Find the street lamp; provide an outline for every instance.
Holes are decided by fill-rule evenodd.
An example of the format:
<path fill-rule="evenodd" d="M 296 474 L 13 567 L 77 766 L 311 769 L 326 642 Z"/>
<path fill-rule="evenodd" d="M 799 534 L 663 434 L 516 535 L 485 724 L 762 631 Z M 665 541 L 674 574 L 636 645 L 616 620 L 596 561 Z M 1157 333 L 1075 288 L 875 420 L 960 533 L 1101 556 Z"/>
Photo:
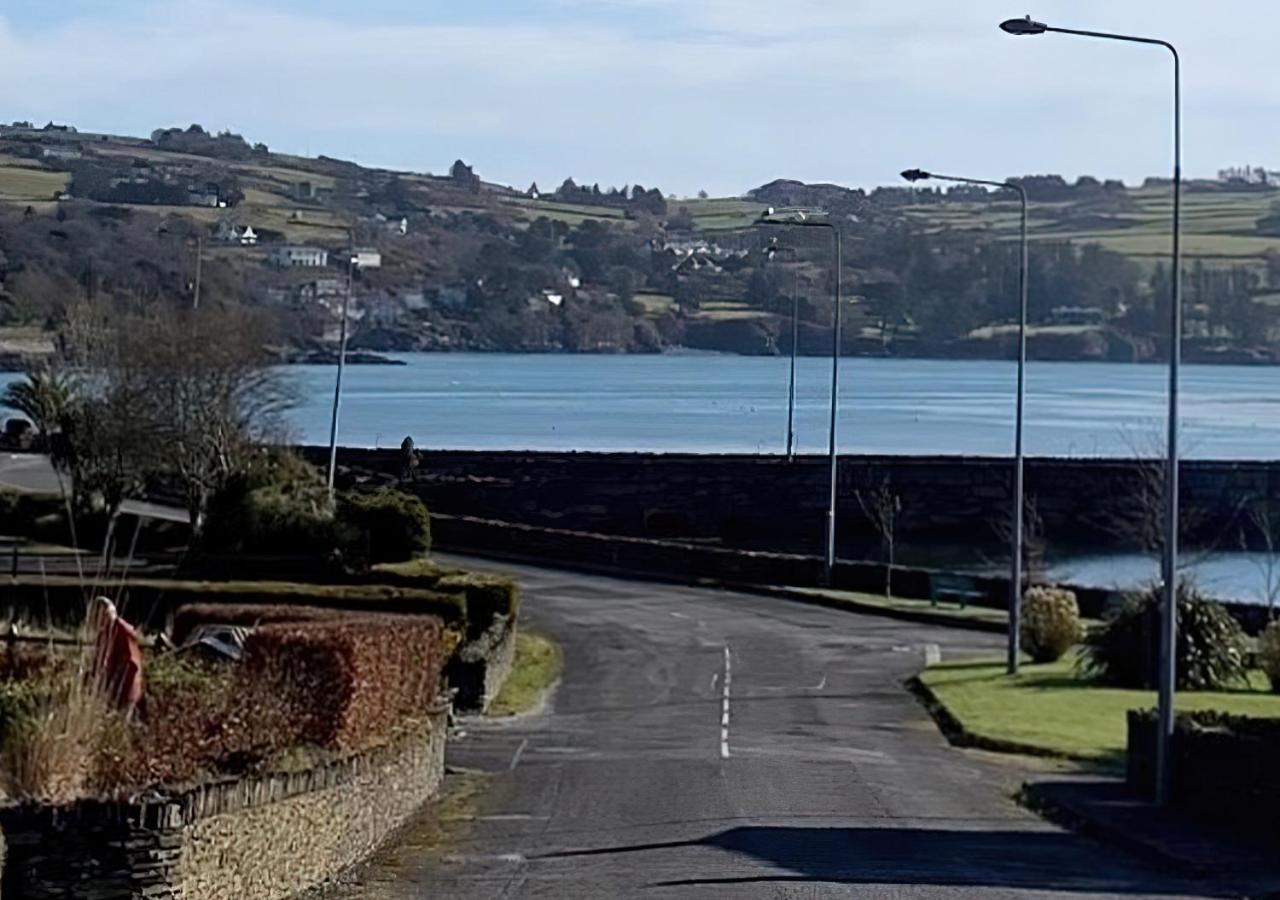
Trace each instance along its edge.
<path fill-rule="evenodd" d="M 792 329 L 790 354 L 786 454 L 788 462 L 794 461 L 795 443 L 794 415 L 795 409 L 798 326 L 799 273 L 797 269 L 792 298 L 791 323 Z M 790 253 L 796 256 L 796 248 L 779 246 L 774 238 L 765 252 L 771 261 L 778 253 Z"/>
<path fill-rule="evenodd" d="M 826 520 L 824 574 L 826 585 L 832 583 L 835 560 L 835 542 L 838 462 L 837 451 L 838 386 L 841 330 L 841 294 L 842 242 L 840 230 L 835 224 L 827 220 L 824 212 L 802 209 L 776 210 L 770 207 L 756 222 L 763 225 L 828 228 L 832 233 L 834 250 L 834 277 L 833 282 L 834 304 L 829 439 L 829 471 L 830 489 Z"/>
<path fill-rule="evenodd" d="M 349 307 L 352 296 L 355 253 L 353 236 L 349 233 L 348 263 L 346 289 L 341 307 L 340 344 L 337 371 L 332 409 L 327 484 L 330 500 L 334 498 L 336 466 L 337 442 L 340 402 L 348 336 Z"/>
<path fill-rule="evenodd" d="M 1176 674 L 1178 524 L 1179 520 L 1178 421 L 1178 401 L 1180 350 L 1182 327 L 1180 235 L 1181 157 L 1180 61 L 1176 48 L 1165 40 L 1112 33 L 1052 27 L 1027 17 L 1020 19 L 1008 19 L 999 26 L 1005 32 L 1016 35 L 1031 35 L 1049 32 L 1158 46 L 1170 51 L 1173 63 L 1173 174 L 1171 298 L 1165 513 L 1162 570 L 1164 598 L 1160 645 L 1158 715 L 1159 721 L 1156 760 L 1156 802 L 1162 806 L 1169 801 L 1171 782 L 1171 745 L 1174 723 L 1174 701 Z"/>
<path fill-rule="evenodd" d="M 1023 572 L 1024 458 L 1023 447 L 1026 350 L 1026 335 L 1028 312 L 1028 273 L 1027 194 L 1023 185 L 1009 181 L 996 181 L 930 173 L 917 168 L 901 172 L 903 178 L 911 182 L 931 179 L 959 183 L 987 186 L 1016 191 L 1019 197 L 1021 209 L 1019 287 L 1018 351 L 1014 451 L 1014 479 L 1012 505 L 1011 570 L 1008 603 L 1007 670 L 1011 676 L 1019 670 L 1021 603 Z"/>

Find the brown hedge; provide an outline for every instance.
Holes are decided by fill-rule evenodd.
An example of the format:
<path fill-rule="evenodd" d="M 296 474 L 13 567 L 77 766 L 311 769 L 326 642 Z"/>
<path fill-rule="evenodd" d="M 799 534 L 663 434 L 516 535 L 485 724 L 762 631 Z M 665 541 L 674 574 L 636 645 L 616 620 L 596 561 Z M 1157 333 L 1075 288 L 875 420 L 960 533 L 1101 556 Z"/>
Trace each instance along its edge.
<path fill-rule="evenodd" d="M 173 610 L 194 603 L 297 605 L 334 608 L 367 613 L 429 614 L 452 624 L 466 619 L 466 600 L 462 591 L 444 592 L 426 589 L 422 583 L 376 584 L 317 584 L 265 581 L 192 581 L 144 578 L 129 580 L 125 586 L 106 589 L 84 585 L 77 576 L 23 576 L 0 579 L 0 605 L 12 614 L 57 624 L 78 624 L 83 622 L 89 599 L 96 593 L 108 593 L 128 620 L 151 630 L 163 628 Z"/>
<path fill-rule="evenodd" d="M 171 634 L 175 643 L 181 645 L 185 643 L 197 626 L 208 624 L 232 625 L 254 628 L 261 626 L 311 621 L 318 619 L 349 618 L 354 614 L 337 608 L 278 604 L 191 603 L 180 607 L 175 611 Z"/>
<path fill-rule="evenodd" d="M 351 749 L 386 734 L 407 719 L 423 716 L 436 702 L 443 665 L 452 652 L 456 638 L 438 618 L 422 616 L 379 616 L 363 618 L 335 618 L 267 625 L 257 629 L 247 638 L 242 666 L 247 677 L 282 704 L 294 743 L 315 745 L 331 749 Z"/>

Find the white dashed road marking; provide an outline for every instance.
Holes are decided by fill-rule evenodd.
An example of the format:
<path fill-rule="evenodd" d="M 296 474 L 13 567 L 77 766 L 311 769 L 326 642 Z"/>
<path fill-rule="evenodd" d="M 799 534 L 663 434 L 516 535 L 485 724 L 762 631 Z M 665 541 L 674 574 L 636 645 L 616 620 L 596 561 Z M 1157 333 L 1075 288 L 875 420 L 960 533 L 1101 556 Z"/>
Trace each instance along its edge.
<path fill-rule="evenodd" d="M 724 648 L 724 669 L 721 726 L 720 754 L 722 759 L 730 758 L 729 741 L 730 699 L 731 667 L 730 647 L 726 644 Z"/>

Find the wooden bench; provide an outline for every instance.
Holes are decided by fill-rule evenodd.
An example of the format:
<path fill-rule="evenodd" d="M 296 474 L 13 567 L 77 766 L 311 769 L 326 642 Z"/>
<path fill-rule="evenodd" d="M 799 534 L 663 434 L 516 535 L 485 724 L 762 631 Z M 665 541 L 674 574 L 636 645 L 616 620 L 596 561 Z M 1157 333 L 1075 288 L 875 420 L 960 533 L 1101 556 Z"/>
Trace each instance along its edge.
<path fill-rule="evenodd" d="M 977 585 L 974 579 L 968 576 L 941 573 L 930 575 L 930 595 L 931 605 L 937 606 L 939 602 L 949 600 L 957 603 L 962 609 L 966 607 L 969 601 L 980 599 L 986 594 Z"/>

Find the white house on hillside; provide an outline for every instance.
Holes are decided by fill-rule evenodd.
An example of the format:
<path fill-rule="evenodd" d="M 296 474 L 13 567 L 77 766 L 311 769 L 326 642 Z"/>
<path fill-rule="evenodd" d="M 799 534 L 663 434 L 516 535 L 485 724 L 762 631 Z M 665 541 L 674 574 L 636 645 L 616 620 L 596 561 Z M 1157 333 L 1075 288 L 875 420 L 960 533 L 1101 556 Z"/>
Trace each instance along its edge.
<path fill-rule="evenodd" d="M 364 270 L 380 268 L 382 264 L 382 258 L 379 250 L 371 248 L 356 248 L 352 254 L 352 263 L 356 269 Z"/>
<path fill-rule="evenodd" d="M 328 265 L 328 251 L 320 248 L 298 245 L 282 245 L 272 249 L 268 258 L 269 262 L 280 267 L 322 267 Z"/>

